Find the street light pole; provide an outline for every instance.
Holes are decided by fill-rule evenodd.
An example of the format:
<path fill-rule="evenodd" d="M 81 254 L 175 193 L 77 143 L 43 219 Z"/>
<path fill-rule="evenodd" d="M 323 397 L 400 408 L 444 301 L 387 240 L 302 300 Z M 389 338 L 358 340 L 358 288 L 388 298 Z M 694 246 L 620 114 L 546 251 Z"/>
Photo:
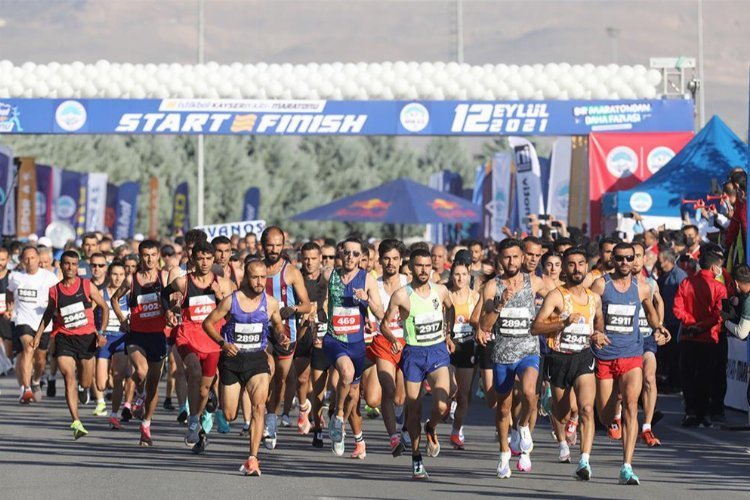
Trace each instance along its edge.
<path fill-rule="evenodd" d="M 463 0 L 456 0 L 456 61 L 461 65 L 464 61 L 463 31 Z"/>
<path fill-rule="evenodd" d="M 620 29 L 613 27 L 607 27 L 606 32 L 608 36 L 611 40 L 611 55 L 612 63 L 619 64 L 619 41 Z"/>
<path fill-rule="evenodd" d="M 703 67 L 704 55 L 703 1 L 704 0 L 698 0 L 698 69 L 698 78 L 700 82 L 698 90 L 698 108 L 699 124 L 701 129 L 705 124 L 705 83 Z"/>
<path fill-rule="evenodd" d="M 197 201 L 197 220 L 199 227 L 204 224 L 204 156 L 204 135 L 199 133 L 197 145 Z M 203 64 L 204 60 L 204 0 L 198 0 L 198 57 L 198 64 Z"/>

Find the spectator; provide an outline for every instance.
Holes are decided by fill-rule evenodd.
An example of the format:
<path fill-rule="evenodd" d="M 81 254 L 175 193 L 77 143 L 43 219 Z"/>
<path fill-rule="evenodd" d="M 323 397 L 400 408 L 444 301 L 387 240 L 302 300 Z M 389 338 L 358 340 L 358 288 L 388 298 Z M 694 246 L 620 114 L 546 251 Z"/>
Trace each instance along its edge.
<path fill-rule="evenodd" d="M 711 251 L 702 254 L 699 260 L 700 271 L 680 284 L 674 299 L 673 313 L 681 323 L 679 344 L 680 348 L 680 368 L 685 410 L 682 425 L 688 427 L 701 425 L 710 426 L 709 416 L 712 409 L 717 407 L 719 403 L 716 399 L 720 396 L 723 409 L 723 396 L 712 390 L 715 380 L 716 367 L 720 364 L 720 347 L 722 299 L 727 298 L 727 287 L 716 279 L 723 274 L 722 263 L 724 258 L 721 254 Z"/>
<path fill-rule="evenodd" d="M 673 311 L 674 300 L 679 286 L 687 277 L 687 273 L 676 264 L 677 256 L 672 249 L 667 248 L 659 253 L 658 259 L 660 271 L 657 281 L 659 290 L 664 301 L 664 325 L 670 333 L 672 338 L 666 345 L 660 346 L 657 352 L 657 365 L 661 371 L 660 379 L 665 381 L 664 393 L 678 391 L 680 387 L 679 356 L 677 344 L 678 333 L 680 324 Z"/>
<path fill-rule="evenodd" d="M 745 340 L 750 332 L 750 267 L 745 264 L 741 264 L 733 271 L 732 276 L 736 284 L 737 294 L 732 301 L 734 306 L 731 311 L 724 311 L 721 316 L 725 319 L 724 324 L 729 334 L 733 335 L 741 340 Z"/>

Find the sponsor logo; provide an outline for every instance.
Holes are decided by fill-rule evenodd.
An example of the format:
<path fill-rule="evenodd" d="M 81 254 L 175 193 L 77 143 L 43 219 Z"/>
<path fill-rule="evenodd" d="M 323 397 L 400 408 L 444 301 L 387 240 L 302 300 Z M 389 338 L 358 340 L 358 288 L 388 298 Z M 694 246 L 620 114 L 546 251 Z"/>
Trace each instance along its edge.
<path fill-rule="evenodd" d="M 649 153 L 647 157 L 647 167 L 651 173 L 656 173 L 675 156 L 675 152 L 668 147 L 662 146 L 658 146 Z"/>
<path fill-rule="evenodd" d="M 403 107 L 400 113 L 400 122 L 403 128 L 408 131 L 414 133 L 419 132 L 425 129 L 429 123 L 429 112 L 425 106 L 419 103 L 410 103 Z"/>
<path fill-rule="evenodd" d="M 336 212 L 336 215 L 343 216 L 368 217 L 383 217 L 391 205 L 391 202 L 386 202 L 378 198 L 372 198 L 367 200 L 354 201 L 347 207 L 340 209 Z"/>
<path fill-rule="evenodd" d="M 0 102 L 0 133 L 23 132 L 20 121 L 20 113 L 16 107 L 9 104 Z"/>
<path fill-rule="evenodd" d="M 515 161 L 517 173 L 523 173 L 532 171 L 533 169 L 532 153 L 531 148 L 528 144 L 523 144 L 514 148 Z"/>
<path fill-rule="evenodd" d="M 74 216 L 77 208 L 77 205 L 73 198 L 67 195 L 63 195 L 57 200 L 55 204 L 55 209 L 57 216 L 62 219 L 69 219 Z"/>
<path fill-rule="evenodd" d="M 255 100 L 233 99 L 166 99 L 161 101 L 158 111 L 197 112 L 269 113 L 322 113 L 325 107 L 326 101 L 322 100 Z"/>
<path fill-rule="evenodd" d="M 436 198 L 428 204 L 438 216 L 449 218 L 463 218 L 461 217 L 472 218 L 477 217 L 477 214 L 474 210 L 462 208 L 459 203 L 440 198 Z"/>
<path fill-rule="evenodd" d="M 47 200 L 45 194 L 42 192 L 36 191 L 35 204 L 37 217 L 42 217 L 46 215 L 47 207 Z"/>
<path fill-rule="evenodd" d="M 612 130 L 625 130 L 632 129 L 634 124 L 638 124 L 650 117 L 653 113 L 652 104 L 645 102 L 636 103 L 608 104 L 596 104 L 581 106 L 577 106 L 573 108 L 573 115 L 576 123 L 582 123 L 593 131 Z"/>
<path fill-rule="evenodd" d="M 85 108 L 80 102 L 72 100 L 67 100 L 58 105 L 55 114 L 55 119 L 58 126 L 63 130 L 69 132 L 74 132 L 79 130 L 86 124 L 87 118 L 87 112 Z"/>
<path fill-rule="evenodd" d="M 568 183 L 560 186 L 556 189 L 554 193 L 555 197 L 555 202 L 562 213 L 567 213 L 569 209 L 569 197 L 570 191 Z"/>
<path fill-rule="evenodd" d="M 647 212 L 651 208 L 653 204 L 653 200 L 650 194 L 643 192 L 636 192 L 631 195 L 629 202 L 632 210 L 641 213 Z"/>
<path fill-rule="evenodd" d="M 546 103 L 500 103 L 496 104 L 482 103 L 469 104 L 463 103 L 456 106 L 454 113 L 454 117 L 451 127 L 451 132 L 456 133 L 488 134 L 505 133 L 512 134 L 516 133 L 523 134 L 541 133 L 546 131 L 550 115 Z"/>
<path fill-rule="evenodd" d="M 4 205 L 6 201 L 6 194 L 5 190 L 1 187 L 0 188 L 0 205 Z"/>
<path fill-rule="evenodd" d="M 606 167 L 613 176 L 619 178 L 625 178 L 629 177 L 635 173 L 638 167 L 638 157 L 634 150 L 626 146 L 619 146 L 612 149 L 608 154 L 606 158 Z"/>

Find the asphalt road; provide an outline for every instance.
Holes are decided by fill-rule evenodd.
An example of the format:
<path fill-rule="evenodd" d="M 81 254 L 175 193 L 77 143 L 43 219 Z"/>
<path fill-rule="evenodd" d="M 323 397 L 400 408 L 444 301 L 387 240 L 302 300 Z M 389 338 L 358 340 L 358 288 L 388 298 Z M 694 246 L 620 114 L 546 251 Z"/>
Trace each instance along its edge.
<path fill-rule="evenodd" d="M 74 442 L 68 428 L 70 421 L 62 396 L 27 406 L 18 405 L 14 378 L 0 378 L 0 499 L 35 499 L 204 498 L 359 498 L 428 499 L 487 496 L 549 498 L 750 498 L 750 432 L 735 432 L 718 429 L 684 429 L 680 427 L 680 400 L 675 396 L 662 397 L 659 404 L 666 417 L 655 429 L 664 446 L 650 450 L 638 444 L 633 467 L 641 480 L 641 486 L 618 486 L 617 476 L 621 460 L 621 446 L 598 432 L 592 456 L 593 479 L 586 484 L 573 479 L 574 465 L 556 464 L 557 448 L 550 435 L 549 423 L 539 423 L 535 436 L 532 473 L 515 473 L 508 481 L 495 478 L 497 451 L 490 413 L 479 399 L 473 401 L 466 430 L 466 451 L 453 451 L 448 444 L 449 425 L 437 428 L 444 448 L 438 458 L 425 458 L 430 482 L 412 482 L 409 456 L 394 459 L 387 451 L 387 441 L 381 418 L 364 422 L 369 456 L 363 461 L 334 457 L 329 448 L 313 449 L 308 436 L 300 437 L 293 428 L 281 430 L 277 450 L 260 452 L 262 478 L 243 477 L 237 470 L 247 455 L 247 439 L 238 437 L 239 425 L 234 422 L 231 434 L 221 435 L 212 431 L 206 455 L 194 456 L 183 444 L 184 429 L 175 422 L 176 413 L 159 410 L 152 425 L 155 448 L 139 448 L 137 422 L 128 423 L 122 431 L 109 431 L 104 417 L 93 417 L 91 403 L 82 409 L 83 421 L 91 434 Z M 730 420 L 738 423 L 747 420 L 744 414 L 730 412 Z M 348 440 L 346 457 L 354 445 Z M 577 449 L 573 454 L 574 463 L 578 458 Z"/>

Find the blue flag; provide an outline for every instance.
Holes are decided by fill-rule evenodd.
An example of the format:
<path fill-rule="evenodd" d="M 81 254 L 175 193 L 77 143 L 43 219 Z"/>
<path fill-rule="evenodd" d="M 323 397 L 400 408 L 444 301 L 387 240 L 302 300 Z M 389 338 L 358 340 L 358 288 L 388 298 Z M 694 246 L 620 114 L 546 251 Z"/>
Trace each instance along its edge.
<path fill-rule="evenodd" d="M 259 217 L 260 199 L 260 190 L 256 187 L 252 187 L 246 190 L 244 200 L 242 220 L 255 220 Z"/>
<path fill-rule="evenodd" d="M 115 227 L 114 234 L 115 239 L 125 239 L 131 237 L 135 232 L 135 228 L 139 190 L 139 184 L 136 182 L 126 182 L 119 186 L 117 199 Z"/>
<path fill-rule="evenodd" d="M 184 234 L 190 229 L 189 210 L 189 187 L 187 182 L 183 182 L 177 186 L 173 203 L 173 211 L 171 227 L 173 235 L 180 231 Z"/>

